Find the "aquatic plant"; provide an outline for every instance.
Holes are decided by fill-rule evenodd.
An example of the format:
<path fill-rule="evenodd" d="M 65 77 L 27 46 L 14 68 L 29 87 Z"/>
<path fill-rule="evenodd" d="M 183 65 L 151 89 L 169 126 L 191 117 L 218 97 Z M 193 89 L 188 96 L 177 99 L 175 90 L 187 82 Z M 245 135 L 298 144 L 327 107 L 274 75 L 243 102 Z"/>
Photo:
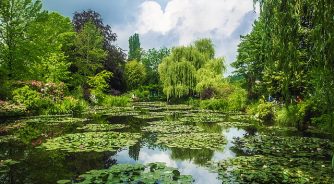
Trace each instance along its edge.
<path fill-rule="evenodd" d="M 332 151 L 334 147 L 330 141 L 326 139 L 313 138 L 303 137 L 294 137 L 272 136 L 263 135 L 259 136 L 249 136 L 242 138 L 234 138 L 234 145 L 235 143 L 234 149 L 240 150 L 247 154 L 259 154 L 279 156 L 288 155 L 295 157 L 309 157 L 328 158 L 332 155 Z"/>
<path fill-rule="evenodd" d="M 174 147 L 181 148 L 197 149 L 201 149 L 205 148 L 213 150 L 219 149 L 223 149 L 225 144 L 227 143 L 224 136 L 218 133 L 189 133 L 185 134 L 166 134 L 158 135 L 157 143 L 165 145 L 172 148 Z"/>
<path fill-rule="evenodd" d="M 76 129 L 81 130 L 93 132 L 106 131 L 108 131 L 120 129 L 126 128 L 130 127 L 128 125 L 120 124 L 86 124 L 86 125 L 82 127 L 79 127 Z"/>
<path fill-rule="evenodd" d="M 306 158 L 290 158 L 284 157 L 262 156 L 256 155 L 254 156 L 242 156 L 227 160 L 223 160 L 219 162 L 214 164 L 212 168 L 218 172 L 221 180 L 225 183 L 238 183 L 242 184 L 255 183 L 264 183 L 279 184 L 283 183 L 290 184 L 301 184 L 312 183 L 316 184 L 325 183 L 334 183 L 334 178 L 332 177 L 332 173 L 329 162 L 321 161 L 317 161 Z"/>
<path fill-rule="evenodd" d="M 155 132 L 170 134 L 183 133 L 188 133 L 201 132 L 204 130 L 197 126 L 185 125 L 174 125 L 176 124 L 164 125 L 160 124 L 156 125 L 152 124 L 154 125 L 147 126 L 142 128 L 142 131 Z"/>
<path fill-rule="evenodd" d="M 93 152 L 115 151 L 122 147 L 130 146 L 134 145 L 141 136 L 139 134 L 131 133 L 106 132 L 105 132 L 86 132 L 84 133 L 68 134 L 55 138 L 47 140 L 47 142 L 42 144 L 39 148 L 44 148 L 47 150 L 61 150 L 69 152 L 90 152 L 95 151 Z"/>
<path fill-rule="evenodd" d="M 151 163 L 146 165 L 138 164 L 120 164 L 114 165 L 108 169 L 100 170 L 91 170 L 84 174 L 79 176 L 76 183 L 86 184 L 91 183 L 125 183 L 129 184 L 150 183 L 157 183 L 180 184 L 188 184 L 193 182 L 192 176 L 188 175 L 183 175 L 176 169 L 166 166 L 165 163 Z M 67 183 L 68 184 L 73 183 L 69 180 L 59 180 L 58 184 L 62 183 L 63 184 Z"/>

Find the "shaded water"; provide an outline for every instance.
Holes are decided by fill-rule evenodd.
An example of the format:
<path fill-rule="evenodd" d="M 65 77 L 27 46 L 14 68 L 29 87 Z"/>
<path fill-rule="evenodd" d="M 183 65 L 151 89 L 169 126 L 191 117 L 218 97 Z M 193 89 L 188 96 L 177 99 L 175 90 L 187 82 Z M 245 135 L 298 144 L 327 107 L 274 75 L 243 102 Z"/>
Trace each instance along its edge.
<path fill-rule="evenodd" d="M 218 150 L 204 149 L 170 148 L 164 145 L 155 143 L 159 133 L 147 132 L 142 132 L 140 128 L 148 126 L 147 122 L 159 120 L 177 120 L 186 116 L 191 110 L 186 108 L 169 110 L 159 107 L 151 107 L 150 104 L 139 104 L 138 106 L 124 111 L 133 112 L 138 112 L 139 115 L 149 114 L 149 117 L 139 117 L 135 115 L 124 115 L 121 109 L 118 114 L 106 113 L 94 113 L 86 116 L 91 120 L 84 122 L 66 124 L 61 124 L 58 128 L 56 124 L 53 128 L 44 127 L 49 125 L 36 126 L 20 132 L 20 129 L 14 129 L 10 131 L 2 131 L 2 135 L 12 134 L 19 135 L 22 140 L 0 142 L 0 160 L 11 159 L 20 162 L 10 166 L 6 172 L 0 172 L 0 183 L 20 183 L 24 184 L 35 183 L 55 183 L 59 180 L 64 179 L 71 179 L 74 181 L 80 175 L 90 170 L 97 169 L 106 169 L 115 164 L 131 163 L 142 163 L 163 162 L 167 165 L 178 169 L 183 174 L 188 175 L 192 175 L 194 182 L 200 184 L 207 183 L 214 184 L 223 182 L 218 178 L 218 173 L 211 170 L 206 164 L 236 157 L 240 153 L 236 153 L 231 147 L 235 144 L 232 143 L 233 139 L 237 137 L 241 138 L 248 135 L 259 134 L 254 127 L 250 128 L 224 127 L 218 126 L 217 123 L 208 123 L 204 120 L 189 123 L 203 128 L 205 132 L 214 133 L 220 133 L 224 135 L 227 141 L 226 145 L 222 145 L 223 149 Z M 51 151 L 36 147 L 50 138 L 59 136 L 68 133 L 80 132 L 82 131 L 75 129 L 89 123 L 107 122 L 111 124 L 125 124 L 131 126 L 117 131 L 125 132 L 140 133 L 142 136 L 134 146 L 120 148 L 116 151 L 104 152 L 95 152 L 69 153 L 61 150 Z M 212 114 L 222 116 L 220 121 L 229 120 L 229 116 L 218 113 L 211 112 Z M 33 135 L 34 129 L 43 129 L 43 136 L 37 135 Z M 160 113 L 165 112 L 170 112 L 163 116 L 153 116 L 150 112 Z M 194 114 L 203 112 L 192 111 Z"/>

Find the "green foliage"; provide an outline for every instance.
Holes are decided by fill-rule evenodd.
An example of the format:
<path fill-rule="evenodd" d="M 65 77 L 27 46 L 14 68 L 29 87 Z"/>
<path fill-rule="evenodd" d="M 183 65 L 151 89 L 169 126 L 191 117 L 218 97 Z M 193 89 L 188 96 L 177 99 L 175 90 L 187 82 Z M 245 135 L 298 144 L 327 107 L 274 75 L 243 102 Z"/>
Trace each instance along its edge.
<path fill-rule="evenodd" d="M 19 88 L 13 91 L 13 100 L 17 103 L 25 105 L 28 110 L 38 111 L 43 108 L 45 108 L 52 102 L 48 99 L 42 98 L 41 94 L 36 91 L 32 89 L 28 86 L 23 86 L 25 87 Z"/>
<path fill-rule="evenodd" d="M 165 145 L 168 147 L 172 147 L 194 149 L 210 149 L 212 150 L 219 149 L 223 150 L 224 146 L 226 143 L 224 136 L 219 133 L 188 133 L 186 134 L 162 134 L 158 136 L 158 138 L 157 143 Z"/>
<path fill-rule="evenodd" d="M 146 78 L 146 71 L 145 66 L 141 63 L 135 60 L 131 61 L 129 61 L 125 66 L 125 77 L 127 85 L 127 88 L 130 90 L 136 89 L 143 84 Z"/>
<path fill-rule="evenodd" d="M 25 78 L 30 65 L 30 61 L 26 59 L 26 55 L 27 45 L 29 45 L 30 39 L 27 39 L 27 35 L 25 34 L 31 23 L 40 15 L 42 6 L 41 1 L 23 0 L 1 0 L 0 5 L 0 52 L 1 50 L 0 58 L 0 71 L 5 73 L 5 79 L 20 79 Z"/>
<path fill-rule="evenodd" d="M 102 68 L 103 64 L 103 60 L 107 57 L 107 53 L 106 52 L 103 48 L 103 38 L 101 30 L 96 27 L 92 22 L 87 22 L 84 26 L 79 32 L 75 40 L 75 45 L 77 49 L 76 51 L 78 55 L 74 63 L 75 65 L 78 69 L 79 74 L 83 75 L 83 77 L 89 76 L 93 76 L 97 70 L 98 69 Z"/>
<path fill-rule="evenodd" d="M 138 164 L 120 164 L 114 165 L 108 169 L 100 170 L 92 170 L 78 177 L 80 178 L 78 183 L 127 183 L 131 184 L 144 183 L 158 183 L 181 184 L 188 184 L 192 183 L 192 177 L 189 175 L 181 175 L 178 170 L 170 167 L 167 167 L 165 163 L 151 163 L 146 165 Z M 71 183 L 70 180 L 61 180 L 56 183 Z"/>
<path fill-rule="evenodd" d="M 233 92 L 233 93 L 230 94 L 227 99 L 228 103 L 228 106 L 229 110 L 240 111 L 244 111 L 246 107 L 247 99 L 247 94 L 246 90 L 243 89 L 239 87 L 236 87 Z"/>
<path fill-rule="evenodd" d="M 141 136 L 139 134 L 131 133 L 106 132 L 105 132 L 86 132 L 84 133 L 68 134 L 58 137 L 51 139 L 41 145 L 40 148 L 44 148 L 48 150 L 58 150 L 60 149 L 64 151 L 71 152 L 92 152 L 90 151 L 98 152 L 115 151 L 122 147 L 134 145 Z"/>
<path fill-rule="evenodd" d="M 87 102 L 83 100 L 79 100 L 74 98 L 75 97 L 68 96 L 70 97 L 65 97 L 63 100 L 53 104 L 52 106 L 51 104 L 45 112 L 45 114 L 73 114 L 78 115 L 86 110 L 87 110 L 88 106 Z"/>
<path fill-rule="evenodd" d="M 30 37 L 30 42 L 26 44 L 29 49 L 26 52 L 26 58 L 30 61 L 31 67 L 29 67 L 29 74 L 30 74 L 28 78 L 48 82 L 59 82 L 68 80 L 70 72 L 68 71 L 70 64 L 68 58 L 63 51 L 63 45 L 66 45 L 65 41 L 70 41 L 63 39 L 66 35 L 72 34 L 74 30 L 71 22 L 69 18 L 66 18 L 61 15 L 57 13 L 47 13 L 45 12 L 38 16 L 38 18 L 29 25 L 27 32 L 28 37 Z"/>
<path fill-rule="evenodd" d="M 257 112 L 259 112 L 256 114 L 261 122 L 265 124 L 270 124 L 274 123 L 275 119 L 275 105 L 273 103 L 269 102 L 265 102 L 261 100 L 257 108 Z"/>
<path fill-rule="evenodd" d="M 128 61 L 130 61 L 135 60 L 140 61 L 141 59 L 142 50 L 140 44 L 139 34 L 135 33 L 135 34 L 129 37 L 129 50 Z"/>
<path fill-rule="evenodd" d="M 92 88 L 91 93 L 93 96 L 94 94 L 96 98 L 98 103 L 102 101 L 105 96 L 104 92 L 105 93 L 108 90 L 109 86 L 108 81 L 113 75 L 111 72 L 104 70 L 103 71 L 99 73 L 92 77 L 89 77 L 88 83 L 91 88 Z"/>
<path fill-rule="evenodd" d="M 20 105 L 12 103 L 1 101 L 0 102 L 0 117 L 12 117 L 24 115 L 26 114 L 26 107 L 24 105 Z"/>
<path fill-rule="evenodd" d="M 162 63 L 159 66 L 159 73 L 161 81 L 163 85 L 163 91 L 166 95 L 168 99 L 172 97 L 179 98 L 193 96 L 196 92 L 199 93 L 204 90 L 210 88 L 219 88 L 220 83 L 222 80 L 222 73 L 224 69 L 223 61 L 225 61 L 221 58 L 214 59 L 214 51 L 212 42 L 208 39 L 203 39 L 195 42 L 194 44 L 187 47 L 179 47 L 173 48 L 172 52 L 170 56 L 164 58 Z"/>
<path fill-rule="evenodd" d="M 147 73 L 146 82 L 146 84 L 150 84 L 148 85 L 155 84 L 159 84 L 160 80 L 159 79 L 158 67 L 164 58 L 170 55 L 170 49 L 166 48 L 161 48 L 158 50 L 154 48 L 152 49 L 147 50 L 149 51 L 144 51 L 142 56 L 141 58 L 141 62 L 145 65 Z"/>
<path fill-rule="evenodd" d="M 131 105 L 131 99 L 129 97 L 125 96 L 114 96 L 106 95 L 103 100 L 102 105 L 108 107 L 126 107 Z"/>
<path fill-rule="evenodd" d="M 203 54 L 209 59 L 213 59 L 215 57 L 215 53 L 214 46 L 212 42 L 212 40 L 205 38 L 206 39 L 202 39 L 195 41 L 195 43 L 194 44 L 197 50 Z"/>
<path fill-rule="evenodd" d="M 200 103 L 199 107 L 203 109 L 217 110 L 221 110 L 224 111 L 228 110 L 228 102 L 224 99 L 211 99 L 209 100 L 201 100 Z"/>

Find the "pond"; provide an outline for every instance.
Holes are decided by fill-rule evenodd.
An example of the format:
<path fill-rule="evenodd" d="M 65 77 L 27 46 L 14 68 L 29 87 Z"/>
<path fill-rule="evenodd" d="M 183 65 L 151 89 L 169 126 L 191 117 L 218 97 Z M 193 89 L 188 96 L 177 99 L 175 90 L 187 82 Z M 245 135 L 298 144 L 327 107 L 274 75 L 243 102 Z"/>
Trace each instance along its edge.
<path fill-rule="evenodd" d="M 226 113 L 214 111 L 192 109 L 185 105 L 167 105 L 162 102 L 138 102 L 132 107 L 105 109 L 101 108 L 94 108 L 80 117 L 62 116 L 39 116 L 19 119 L 7 120 L 2 123 L 0 129 L 0 183 L 129 183 L 208 183 L 212 184 L 221 183 L 333 183 L 333 172 L 330 166 L 330 162 L 334 146 L 330 140 L 330 136 L 318 136 L 318 134 L 304 134 L 292 128 L 263 127 L 250 117 L 239 113 Z"/>

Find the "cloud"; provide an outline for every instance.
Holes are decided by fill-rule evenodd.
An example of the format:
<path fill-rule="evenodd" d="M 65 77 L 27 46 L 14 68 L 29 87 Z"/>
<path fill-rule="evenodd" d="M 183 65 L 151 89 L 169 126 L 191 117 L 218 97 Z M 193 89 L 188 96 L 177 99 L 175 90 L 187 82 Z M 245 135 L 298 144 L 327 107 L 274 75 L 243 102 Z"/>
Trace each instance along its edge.
<path fill-rule="evenodd" d="M 150 34 L 157 38 L 159 34 L 166 37 L 173 35 L 172 38 L 174 45 L 185 45 L 189 44 L 195 40 L 201 38 L 211 38 L 215 44 L 217 56 L 225 56 L 228 65 L 235 60 L 237 47 L 240 41 L 240 36 L 248 33 L 251 29 L 252 24 L 258 15 L 253 10 L 253 0 L 170 0 L 163 8 L 158 2 L 151 0 L 141 3 L 139 10 L 139 14 L 136 25 L 136 31 L 145 38 Z M 152 42 L 157 43 L 166 43 L 166 39 L 156 40 L 142 40 L 143 45 L 152 45 Z M 228 67 L 228 73 L 231 73 L 232 68 Z"/>

